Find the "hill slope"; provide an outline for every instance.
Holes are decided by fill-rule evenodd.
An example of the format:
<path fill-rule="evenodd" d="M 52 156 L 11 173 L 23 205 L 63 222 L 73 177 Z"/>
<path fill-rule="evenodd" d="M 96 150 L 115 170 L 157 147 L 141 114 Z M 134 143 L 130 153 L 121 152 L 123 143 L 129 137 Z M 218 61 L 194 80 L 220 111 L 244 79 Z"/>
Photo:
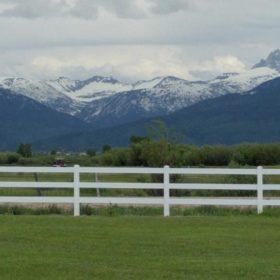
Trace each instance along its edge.
<path fill-rule="evenodd" d="M 259 86 L 247 94 L 239 94 L 220 97 L 213 100 L 207 100 L 201 103 L 195 105 L 189 108 L 183 109 L 164 119 L 168 125 L 173 125 L 178 130 L 187 130 L 185 139 L 197 144 L 233 144 L 241 142 L 271 142 L 280 141 L 280 128 L 279 124 L 280 120 L 279 108 L 280 100 L 280 78 L 265 83 Z"/>
<path fill-rule="evenodd" d="M 244 94 L 236 94 L 223 96 L 207 100 L 181 110 L 167 116 L 160 118 L 170 127 L 175 128 L 178 133 L 182 135 L 182 142 L 198 144 L 233 144 L 243 142 L 273 142 L 280 141 L 280 116 L 279 112 L 280 96 L 280 77 L 259 86 L 253 90 Z M 97 130 L 92 132 L 79 133 L 50 139 L 44 144 L 44 148 L 51 147 L 66 148 L 71 150 L 84 149 L 90 147 L 101 147 L 104 143 L 116 146 L 124 146 L 128 144 L 129 137 L 136 134 L 141 135 L 145 135 L 145 126 L 153 119 L 149 119 L 108 129 Z M 36 142 L 37 149 L 43 147 L 43 142 Z"/>
<path fill-rule="evenodd" d="M 14 93 L 4 89 L 0 89 L 0 150 L 13 149 L 21 142 L 30 142 L 76 131 L 87 129 L 87 124 L 75 118 L 63 113 L 60 113 L 45 106 L 29 98 Z"/>

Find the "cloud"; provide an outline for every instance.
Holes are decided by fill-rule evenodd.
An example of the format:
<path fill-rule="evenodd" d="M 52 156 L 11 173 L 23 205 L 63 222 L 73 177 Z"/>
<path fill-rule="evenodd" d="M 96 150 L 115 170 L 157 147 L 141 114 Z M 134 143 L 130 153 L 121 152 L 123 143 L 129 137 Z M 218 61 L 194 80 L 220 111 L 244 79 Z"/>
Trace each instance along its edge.
<path fill-rule="evenodd" d="M 66 76 L 82 79 L 95 75 L 113 76 L 124 81 L 135 81 L 141 79 L 151 79 L 157 76 L 163 76 L 172 75 L 187 79 L 194 79 L 189 72 L 188 66 L 182 59 L 182 53 L 179 48 L 172 46 L 131 46 L 120 46 L 108 47 L 104 46 L 61 51 L 60 55 L 52 54 L 45 55 L 39 54 L 31 60 L 31 64 L 28 69 L 38 73 L 49 73 L 51 77 Z"/>
<path fill-rule="evenodd" d="M 216 56 L 211 60 L 207 60 L 204 62 L 196 66 L 196 70 L 198 71 L 214 73 L 236 72 L 240 73 L 246 70 L 246 67 L 244 63 L 236 57 L 231 55 L 226 55 L 228 56 Z"/>
<path fill-rule="evenodd" d="M 72 77 L 91 74 L 112 75 L 126 79 L 144 79 L 159 75 L 174 75 L 189 79 L 195 74 L 196 78 L 203 78 L 208 77 L 209 73 L 234 72 L 241 72 L 244 68 L 244 62 L 249 67 L 264 57 L 271 51 L 280 46 L 280 37 L 275 35 L 280 26 L 279 19 L 280 0 L 238 0 L 232 1 L 210 0 L 0 0 L 0 71 L 6 75 L 17 75 L 26 76 L 30 74 L 42 77 L 48 76 L 65 75 L 69 73 Z M 35 62 L 31 66 L 30 61 Z"/>
<path fill-rule="evenodd" d="M 86 19 L 96 19 L 102 9 L 120 18 L 134 18 L 132 19 L 144 18 L 148 16 L 146 12 L 145 7 L 140 5 L 137 0 L 117 0 L 119 1 L 111 0 L 77 0 L 72 3 L 72 7 L 69 11 L 69 15 L 75 17 Z"/>
<path fill-rule="evenodd" d="M 37 67 L 42 70 L 45 70 L 49 72 L 56 72 L 67 65 L 67 62 L 65 62 L 54 57 L 48 56 L 38 56 L 33 59 L 32 64 L 33 66 Z M 70 61 L 68 64 L 69 65 L 71 65 Z"/>
<path fill-rule="evenodd" d="M 163 1 L 159 0 L 23 0 L 0 0 L 0 16 L 5 17 L 15 17 L 31 19 L 38 18 L 63 17 L 67 16 L 85 19 L 96 19 L 102 9 L 121 18 L 131 18 L 135 19 L 142 18 L 146 18 L 154 14 L 160 15 L 165 14 L 175 13 L 181 10 L 185 10 L 188 6 L 188 0 L 167 0 Z"/>
<path fill-rule="evenodd" d="M 126 81 L 148 80 L 160 76 L 176 76 L 188 80 L 205 80 L 210 79 L 222 73 L 229 72 L 242 72 L 246 70 L 245 64 L 236 57 L 231 55 L 223 56 L 216 56 L 209 60 L 205 60 L 200 63 L 196 61 L 191 62 L 189 57 L 184 54 L 184 50 L 179 47 L 169 46 L 162 47 L 156 46 L 121 46 L 109 47 L 102 46 L 98 47 L 63 52 L 59 55 L 38 55 L 33 59 L 29 68 L 34 73 L 48 73 L 50 78 L 55 78 L 59 76 L 66 76 L 76 79 L 85 79 L 94 75 L 113 76 L 118 79 Z"/>
<path fill-rule="evenodd" d="M 136 0 L 120 0 L 116 1 L 112 0 L 101 0 L 99 4 L 99 6 L 103 8 L 111 13 L 116 15 L 121 18 L 132 18 L 134 19 L 145 18 L 148 16 L 145 5 L 142 4 L 146 1 L 145 0 L 141 5 L 141 2 Z M 90 1 L 92 0 L 87 0 Z"/>
<path fill-rule="evenodd" d="M 50 0 L 46 1 L 40 0 L 25 0 L 27 1 L 13 0 L 8 1 L 4 0 L 0 1 L 5 4 L 9 3 L 10 5 L 2 9 L 1 16 L 8 17 L 15 17 L 30 18 L 51 17 L 62 16 L 66 15 L 69 11 L 69 7 L 66 1 L 62 0 L 60 1 Z"/>
<path fill-rule="evenodd" d="M 88 20 L 97 18 L 99 13 L 98 8 L 95 1 L 83 0 L 78 1 L 80 2 L 73 3 L 72 7 L 68 10 L 68 16 L 69 16 L 86 19 Z"/>
<path fill-rule="evenodd" d="M 180 11 L 188 10 L 190 6 L 189 1 L 187 0 L 164 0 L 166 1 L 158 0 L 153 0 L 151 1 L 152 5 L 150 9 L 154 14 L 158 14 L 162 15 L 179 12 Z"/>

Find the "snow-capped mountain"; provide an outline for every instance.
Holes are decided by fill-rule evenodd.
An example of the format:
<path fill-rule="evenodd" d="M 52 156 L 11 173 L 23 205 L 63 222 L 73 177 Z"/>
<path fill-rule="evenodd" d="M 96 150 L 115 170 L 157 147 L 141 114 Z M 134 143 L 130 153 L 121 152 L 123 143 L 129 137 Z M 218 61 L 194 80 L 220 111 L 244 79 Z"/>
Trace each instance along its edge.
<path fill-rule="evenodd" d="M 239 74 L 235 73 L 236 74 L 231 74 L 225 78 L 223 77 L 219 77 L 209 82 L 211 86 L 212 90 L 219 94 L 223 94 L 223 92 L 233 93 L 240 92 L 245 92 L 252 89 L 265 82 L 273 79 L 280 76 L 280 72 L 268 67 L 260 67 L 256 68 L 253 68 L 247 71 L 243 72 Z"/>
<path fill-rule="evenodd" d="M 23 78 L 2 78 L 0 81 L 0 88 L 7 89 L 11 90 L 11 91 L 33 99 L 38 102 L 58 111 L 66 113 L 71 115 L 75 115 L 80 109 L 81 104 L 80 104 L 73 99 L 64 94 L 58 90 L 54 87 L 50 85 L 45 81 L 28 80 Z"/>
<path fill-rule="evenodd" d="M 134 83 L 124 83 L 111 77 L 107 77 L 95 76 L 89 79 L 82 81 L 61 77 L 55 80 L 36 81 L 19 78 L 4 78 L 0 79 L 0 88 L 8 89 L 14 92 L 33 99 L 58 111 L 73 115 L 89 123 L 94 123 L 98 126 L 110 126 L 158 115 L 166 115 L 180 109 L 194 104 L 207 99 L 238 92 L 247 92 L 251 90 L 264 82 L 268 81 L 280 76 L 280 50 L 276 50 L 270 54 L 266 60 L 262 60 L 251 69 L 241 73 L 226 73 L 215 78 L 209 81 L 189 81 L 170 76 L 155 78 L 149 81 L 141 81 Z"/>
<path fill-rule="evenodd" d="M 150 81 L 140 81 L 133 84 L 123 83 L 111 77 L 94 76 L 94 77 L 84 81 L 71 80 L 65 77 L 61 77 L 57 80 L 45 81 L 48 85 L 54 88 L 58 91 L 63 93 L 70 98 L 76 100 L 77 102 L 88 103 L 104 98 L 109 97 L 117 93 L 121 92 L 125 92 L 138 89 L 151 88 L 164 78 L 156 78 Z"/>
<path fill-rule="evenodd" d="M 161 118 L 163 122 L 180 136 L 180 142 L 185 143 L 198 145 L 213 144 L 217 145 L 225 144 L 230 145 L 245 142 L 250 143 L 274 143 L 279 142 L 280 136 L 279 124 L 280 122 L 279 107 L 280 99 L 280 78 L 275 78 L 256 87 L 253 92 L 230 94 L 212 99 L 206 100 L 182 109 Z M 89 130 L 84 133 L 74 133 L 36 142 L 34 145 L 37 149 L 43 149 L 51 150 L 54 146 L 58 149 L 73 150 L 78 150 L 83 151 L 90 147 L 101 149 L 104 143 L 114 146 L 121 147 L 129 145 L 130 135 L 147 136 L 147 132 L 146 127 L 153 123 L 154 118 L 150 118 L 118 126 L 113 127 L 109 129 Z"/>
<path fill-rule="evenodd" d="M 280 73 L 267 67 L 254 69 L 238 74 L 226 74 L 211 81 L 200 81 L 192 82 L 173 77 L 167 77 L 163 78 L 155 85 L 151 88 L 147 88 L 116 93 L 106 98 L 100 99 L 87 104 L 77 116 L 89 122 L 94 122 L 98 127 L 106 126 L 110 126 L 133 121 L 144 118 L 162 115 L 166 115 L 204 100 L 232 93 L 242 92 L 246 92 L 252 89 L 266 81 L 271 80 L 280 75 Z"/>
<path fill-rule="evenodd" d="M 110 77 L 95 76 L 85 81 L 74 80 L 64 77 L 60 77 L 55 80 L 44 80 L 46 81 L 29 80 L 22 78 L 0 78 L 0 88 L 8 89 L 16 93 L 18 93 L 35 100 L 56 110 L 73 115 L 78 114 L 89 103 L 112 96 L 120 92 L 126 92 L 139 89 L 147 89 L 151 88 L 164 78 L 156 78 L 150 81 L 142 81 L 132 84 L 123 83 Z"/>
<path fill-rule="evenodd" d="M 280 49 L 276 49 L 276 50 L 270 53 L 266 59 L 263 59 L 255 65 L 254 64 L 253 68 L 265 67 L 268 67 L 275 70 L 280 71 Z"/>

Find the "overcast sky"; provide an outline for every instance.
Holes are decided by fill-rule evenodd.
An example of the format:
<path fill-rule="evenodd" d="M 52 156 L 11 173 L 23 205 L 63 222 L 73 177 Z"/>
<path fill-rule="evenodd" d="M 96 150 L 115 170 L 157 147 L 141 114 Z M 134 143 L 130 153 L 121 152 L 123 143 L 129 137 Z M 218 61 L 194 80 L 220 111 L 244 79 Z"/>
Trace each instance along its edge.
<path fill-rule="evenodd" d="M 280 0 L 275 0 L 0 0 L 0 76 L 19 76 L 28 78 L 45 79 L 67 76 L 71 78 L 83 79 L 96 75 L 113 76 L 124 81 L 132 81 L 166 75 L 172 75 L 187 79 L 205 79 L 222 72 L 239 72 L 249 68 L 273 50 L 280 47 Z"/>

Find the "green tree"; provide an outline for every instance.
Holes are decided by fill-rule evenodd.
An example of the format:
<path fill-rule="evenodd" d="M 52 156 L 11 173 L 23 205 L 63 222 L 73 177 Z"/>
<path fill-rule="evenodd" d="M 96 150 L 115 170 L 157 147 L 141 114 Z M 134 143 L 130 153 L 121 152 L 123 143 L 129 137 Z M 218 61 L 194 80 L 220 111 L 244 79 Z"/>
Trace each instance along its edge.
<path fill-rule="evenodd" d="M 88 149 L 86 152 L 87 155 L 91 157 L 95 156 L 96 155 L 96 151 L 93 149 Z"/>
<path fill-rule="evenodd" d="M 103 145 L 102 151 L 103 153 L 107 152 L 111 150 L 111 146 L 107 144 Z"/>
<path fill-rule="evenodd" d="M 145 140 L 149 141 L 148 140 L 150 139 L 147 137 L 145 137 L 132 135 L 130 138 L 130 144 L 135 144 L 140 143 Z"/>
<path fill-rule="evenodd" d="M 57 153 L 57 151 L 56 150 L 52 150 L 50 153 L 50 155 L 56 155 Z"/>
<path fill-rule="evenodd" d="M 169 132 L 169 131 L 166 125 L 163 121 L 159 119 L 154 119 L 150 124 L 146 125 L 146 127 L 147 133 L 149 138 L 156 140 L 164 140 L 168 141 L 170 137 Z"/>
<path fill-rule="evenodd" d="M 181 141 L 182 135 L 181 135 L 174 129 L 169 127 L 160 119 L 155 119 L 150 123 L 146 125 L 146 129 L 148 137 L 149 138 L 155 140 L 163 140 L 170 143 L 177 143 Z"/>
<path fill-rule="evenodd" d="M 32 157 L 32 149 L 31 144 L 27 144 L 21 143 L 18 147 L 16 152 L 22 156 L 28 158 Z"/>
<path fill-rule="evenodd" d="M 168 165 L 170 164 L 169 160 L 170 150 L 171 145 L 166 141 L 164 140 L 158 140 L 160 141 L 146 142 L 145 141 L 142 151 L 142 159 L 146 162 L 148 166 L 155 167 L 163 167 L 164 165 Z"/>

